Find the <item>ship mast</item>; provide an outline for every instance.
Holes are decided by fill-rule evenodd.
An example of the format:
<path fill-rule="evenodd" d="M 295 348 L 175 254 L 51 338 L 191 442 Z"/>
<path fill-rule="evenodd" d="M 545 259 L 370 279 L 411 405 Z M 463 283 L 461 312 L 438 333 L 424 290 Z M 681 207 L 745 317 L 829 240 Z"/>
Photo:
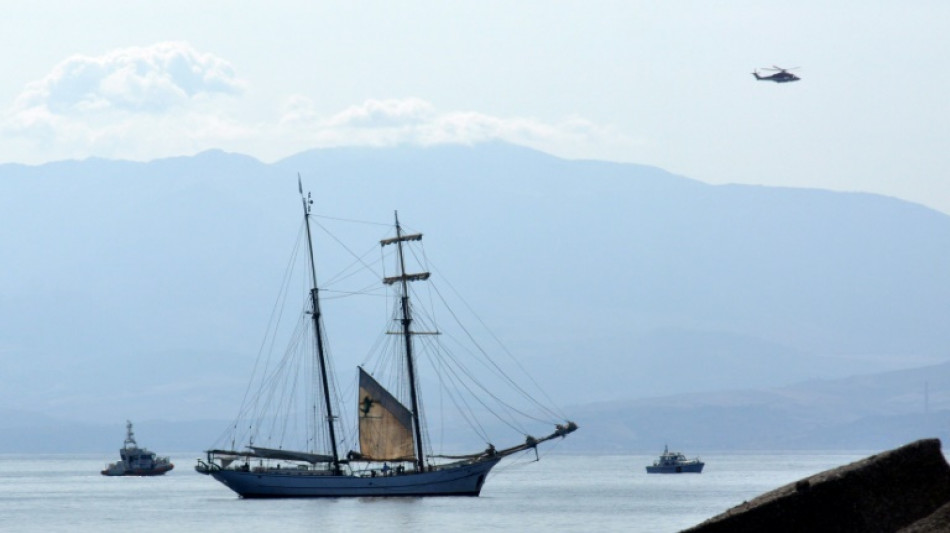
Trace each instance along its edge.
<path fill-rule="evenodd" d="M 412 348 L 411 315 L 409 302 L 408 281 L 426 280 L 431 275 L 427 272 L 411 274 L 406 274 L 403 246 L 404 241 L 417 241 L 422 239 L 422 234 L 415 234 L 403 235 L 398 219 L 398 212 L 395 212 L 395 221 L 396 237 L 380 241 L 382 246 L 397 244 L 400 276 L 388 277 L 383 280 L 385 284 L 390 285 L 397 282 L 401 283 L 401 316 L 402 332 L 405 343 L 405 353 L 408 372 L 412 419 L 414 428 L 418 471 L 424 471 L 425 463 L 421 433 L 417 387 Z"/>
<path fill-rule="evenodd" d="M 309 194 L 305 199 L 303 195 L 302 184 L 298 173 L 298 187 L 302 198 L 309 254 L 312 279 L 311 297 L 312 301 L 312 313 L 315 335 L 315 342 L 318 354 L 326 414 L 326 419 L 330 442 L 334 472 L 340 473 L 340 463 L 338 454 L 333 411 L 330 396 L 326 358 L 321 325 L 321 314 L 319 302 L 315 261 L 309 220 L 312 201 Z"/>

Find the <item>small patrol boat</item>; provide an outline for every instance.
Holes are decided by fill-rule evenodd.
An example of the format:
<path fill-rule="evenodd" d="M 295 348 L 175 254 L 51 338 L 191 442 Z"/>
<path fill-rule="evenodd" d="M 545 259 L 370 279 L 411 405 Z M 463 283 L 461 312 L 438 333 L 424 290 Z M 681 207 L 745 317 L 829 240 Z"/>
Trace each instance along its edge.
<path fill-rule="evenodd" d="M 687 459 L 685 455 L 679 452 L 670 452 L 667 446 L 664 446 L 664 451 L 656 461 L 650 466 L 646 466 L 647 473 L 701 473 L 705 463 L 698 458 Z"/>
<path fill-rule="evenodd" d="M 168 457 L 158 457 L 155 453 L 143 448 L 139 448 L 135 440 L 131 422 L 127 420 L 127 435 L 123 447 L 119 450 L 121 461 L 109 464 L 100 474 L 108 476 L 151 476 L 162 475 L 174 468 Z"/>

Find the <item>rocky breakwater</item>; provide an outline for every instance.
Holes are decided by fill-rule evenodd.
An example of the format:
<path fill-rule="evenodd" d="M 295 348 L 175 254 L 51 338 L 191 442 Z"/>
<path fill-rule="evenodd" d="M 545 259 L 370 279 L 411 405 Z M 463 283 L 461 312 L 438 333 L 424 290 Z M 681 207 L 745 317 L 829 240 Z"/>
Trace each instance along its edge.
<path fill-rule="evenodd" d="M 885 532 L 924 533 L 950 531 L 950 466 L 942 454 L 940 440 L 925 439 L 802 479 L 761 495 L 689 529 L 683 533 L 804 532 Z"/>

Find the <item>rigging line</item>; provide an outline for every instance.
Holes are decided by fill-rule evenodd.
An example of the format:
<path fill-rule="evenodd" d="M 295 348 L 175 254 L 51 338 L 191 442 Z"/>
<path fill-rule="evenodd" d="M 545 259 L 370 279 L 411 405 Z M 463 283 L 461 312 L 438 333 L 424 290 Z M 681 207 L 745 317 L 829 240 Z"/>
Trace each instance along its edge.
<path fill-rule="evenodd" d="M 358 255 L 354 252 L 345 244 L 324 226 L 317 221 L 315 221 L 316 226 L 319 228 L 353 257 L 355 258 L 355 262 L 358 262 L 364 266 L 369 272 L 376 272 L 371 266 L 364 261 L 362 256 Z M 369 251 L 362 255 L 369 255 Z"/>
<path fill-rule="evenodd" d="M 375 275 L 376 273 L 363 259 L 373 253 L 375 246 L 373 246 L 336 274 L 323 283 L 324 286 L 332 286 L 348 278 L 367 270 Z M 358 266 L 362 266 L 362 268 L 355 268 Z"/>
<path fill-rule="evenodd" d="M 266 379 L 264 385 L 270 385 L 267 389 L 267 393 L 262 406 L 258 414 L 262 419 L 266 413 L 280 413 L 280 407 L 282 403 L 282 399 L 286 392 L 286 387 L 282 386 L 287 378 L 288 373 L 286 369 L 298 357 L 295 357 L 295 351 L 292 347 L 285 352 L 283 357 L 275 369 L 273 374 Z M 276 419 L 271 417 L 269 432 L 273 433 Z M 274 409 L 270 408 L 273 403 L 276 407 Z"/>
<path fill-rule="evenodd" d="M 281 410 L 281 405 L 287 414 L 280 424 L 278 443 L 279 442 L 283 445 L 287 436 L 288 426 L 292 421 L 296 421 L 296 417 L 290 416 L 294 411 L 296 404 L 294 401 L 297 395 L 297 391 L 300 380 L 302 374 L 301 369 L 305 364 L 304 357 L 298 356 L 293 358 L 292 364 L 290 369 L 295 371 L 290 372 L 288 376 L 290 380 L 289 387 L 284 388 L 282 392 L 282 399 L 278 404 L 278 410 Z"/>
<path fill-rule="evenodd" d="M 515 364 L 552 406 L 557 406 L 557 403 L 552 400 L 545 391 L 519 361 L 507 348 L 468 303 L 465 299 L 446 277 L 437 268 L 433 266 L 432 270 L 438 272 L 440 276 L 465 307 L 474 317 L 497 344 L 501 349 Z M 557 418 L 565 419 L 566 415 L 562 412 L 556 413 L 549 407 L 542 405 L 531 397 L 527 392 L 523 392 L 528 398 L 549 414 Z M 437 288 L 433 283 L 434 288 L 451 314 L 455 317 L 455 314 Z M 457 323 L 462 324 L 456 316 Z M 486 352 L 486 358 L 490 358 Z M 515 384 L 516 388 L 521 388 Z"/>
<path fill-rule="evenodd" d="M 314 413 L 315 407 L 313 402 L 315 377 L 313 352 L 308 343 L 303 345 L 303 349 L 300 350 L 301 354 L 298 358 L 297 369 L 294 375 L 295 390 L 299 388 L 302 392 L 293 396 L 291 400 L 293 404 L 288 409 L 288 414 L 294 413 L 293 419 L 288 415 L 287 420 L 293 423 L 294 436 L 298 442 L 303 440 L 303 448 L 298 449 L 312 451 L 310 431 L 314 426 L 310 421 L 312 416 L 316 416 Z"/>
<path fill-rule="evenodd" d="M 489 475 L 493 476 L 510 471 L 524 468 L 529 465 L 538 461 L 531 452 L 531 448 L 517 452 L 517 456 L 512 456 L 511 460 L 499 465 L 492 470 Z M 537 451 L 539 447 L 533 449 Z"/>
<path fill-rule="evenodd" d="M 499 412 L 494 409 L 468 386 L 454 370 L 451 370 L 455 375 L 461 386 L 467 390 L 470 395 L 492 415 L 501 422 L 518 432 L 526 435 L 529 433 L 518 422 L 511 413 L 516 413 L 528 418 L 532 418 L 506 404 L 498 398 L 490 393 L 479 383 L 474 378 L 467 374 L 463 367 L 459 367 L 469 378 L 473 382 L 502 408 Z M 445 360 L 450 361 L 458 365 L 458 361 L 448 355 Z M 453 367 L 446 365 L 450 370 Z"/>
<path fill-rule="evenodd" d="M 345 418 L 341 412 L 341 424 L 346 424 L 345 434 L 347 439 L 347 445 L 350 450 L 357 449 L 359 442 L 358 417 L 356 413 L 356 404 L 352 402 L 343 404 L 349 406 Z M 353 372 L 350 379 L 345 381 L 347 384 L 342 394 L 342 398 L 358 398 L 358 373 Z"/>
<path fill-rule="evenodd" d="M 559 439 L 556 439 L 542 451 L 538 451 L 538 447 L 534 450 L 539 454 L 536 456 L 538 461 L 539 459 L 546 457 L 554 452 L 562 443 L 565 439 L 563 437 Z"/>
<path fill-rule="evenodd" d="M 461 385 L 469 394 L 491 414 L 497 418 L 501 422 L 518 432 L 524 434 L 524 431 L 511 421 L 507 420 L 496 412 L 488 405 L 471 389 L 466 381 L 460 379 L 455 369 L 449 365 L 444 366 L 455 378 L 457 383 Z M 471 381 L 478 385 L 480 389 L 497 402 L 504 405 L 501 401 L 471 376 L 464 367 L 457 360 L 447 353 L 448 359 L 441 359 L 444 361 L 451 361 L 456 364 L 459 369 L 468 376 Z"/>
<path fill-rule="evenodd" d="M 422 438 L 423 449 L 424 449 L 423 453 L 428 456 L 432 454 L 431 439 L 429 433 L 428 420 L 425 402 L 420 400 L 418 403 L 419 415 L 420 431 Z"/>
<path fill-rule="evenodd" d="M 334 362 L 335 358 L 333 357 L 330 340 L 325 327 L 323 327 L 324 334 L 324 346 L 327 356 L 327 371 L 329 375 L 328 384 L 329 382 L 330 392 L 336 402 L 334 411 L 339 414 L 335 417 L 338 421 L 343 414 L 340 406 L 344 404 L 341 395 L 341 390 L 339 386 L 337 377 L 338 373 L 335 370 Z M 349 445 L 349 437 L 345 432 L 345 427 L 341 424 L 337 424 L 341 431 L 337 439 L 339 444 Z M 321 325 L 323 326 L 323 320 L 321 316 Z"/>
<path fill-rule="evenodd" d="M 484 428 L 479 422 L 472 408 L 468 404 L 462 396 L 457 398 L 451 386 L 446 386 L 445 379 L 452 380 L 451 369 L 445 369 L 441 372 L 436 368 L 436 374 L 439 380 L 440 386 L 440 392 L 445 391 L 455 407 L 469 426 L 481 438 L 487 443 L 491 440 Z M 430 358 L 429 362 L 435 369 L 436 365 L 444 366 L 444 362 L 439 358 Z M 459 405 L 460 400 L 463 405 Z"/>
<path fill-rule="evenodd" d="M 418 408 L 420 412 L 420 420 L 421 432 L 425 453 L 431 455 L 433 452 L 432 441 L 430 432 L 428 412 L 428 405 L 421 396 L 418 402 Z M 416 360 L 415 363 L 417 371 L 426 363 Z M 422 351 L 419 355 L 423 355 Z M 422 359 L 426 359 L 424 356 Z"/>
<path fill-rule="evenodd" d="M 321 296 L 321 301 L 332 299 L 338 299 L 353 296 L 372 296 L 380 298 L 386 296 L 379 291 L 376 283 L 368 285 L 362 289 L 355 291 L 342 291 L 338 290 L 322 289 L 320 293 L 332 293 L 336 295 L 331 297 Z"/>
<path fill-rule="evenodd" d="M 283 319 L 284 311 L 286 309 L 293 272 L 298 260 L 301 242 L 304 228 L 303 224 L 301 224 L 290 261 L 284 275 L 279 294 L 278 304 L 280 312 L 272 326 L 268 326 L 267 334 L 265 337 L 265 344 L 269 341 L 270 347 L 265 351 L 262 345 L 261 354 L 265 353 L 269 354 L 260 373 L 261 379 L 259 383 L 259 388 L 255 396 L 255 401 L 253 405 L 249 405 L 245 408 L 256 410 L 261 396 L 261 392 L 260 387 L 264 387 L 264 379 L 268 375 L 271 357 L 275 352 L 275 348 L 277 340 L 277 332 Z M 256 383 L 256 371 L 249 384 Z M 299 319 L 299 314 L 296 328 L 300 328 Z"/>
<path fill-rule="evenodd" d="M 321 413 L 326 413 L 323 401 L 323 395 L 318 393 L 323 389 L 317 369 L 318 363 L 318 350 L 314 341 L 315 337 L 312 303 L 312 298 L 310 301 L 311 314 L 306 321 L 306 325 L 299 349 L 302 353 L 301 359 L 307 362 L 306 374 L 309 378 L 307 392 L 302 401 L 304 410 L 308 412 L 307 420 L 308 424 L 306 435 L 306 440 L 309 446 L 309 452 L 323 451 L 332 448 L 328 444 L 327 431 L 325 425 L 318 422 Z M 325 350 L 330 349 L 325 346 Z"/>
<path fill-rule="evenodd" d="M 297 325 L 292 333 L 290 341 L 281 358 L 277 363 L 272 373 L 262 377 L 258 395 L 260 396 L 265 387 L 279 379 L 289 363 L 294 357 L 294 351 L 296 350 L 306 326 L 305 314 L 301 314 L 301 316 L 297 323 Z M 274 388 L 269 386 L 268 391 Z"/>
<path fill-rule="evenodd" d="M 425 251 L 425 246 L 420 240 L 417 247 L 408 247 L 413 256 L 420 264 L 424 271 L 428 271 L 428 260 Z M 429 306 L 427 312 L 430 316 L 433 328 L 432 331 L 439 331 L 438 325 L 438 321 L 435 315 L 436 308 L 433 304 L 433 284 L 432 282 L 424 284 L 427 288 Z M 418 249 L 421 253 L 421 260 L 416 251 Z M 416 290 L 412 292 L 416 295 Z"/>
<path fill-rule="evenodd" d="M 281 413 L 287 391 L 286 381 L 295 374 L 287 369 L 300 359 L 301 342 L 302 336 L 306 331 L 307 321 L 302 314 L 287 349 L 271 375 L 262 381 L 261 388 L 266 388 L 267 392 L 261 400 L 256 416 L 258 423 L 257 427 L 273 435 L 277 428 L 277 423 Z M 265 428 L 264 422 L 268 422 Z"/>
<path fill-rule="evenodd" d="M 280 289 L 273 305 L 264 336 L 258 351 L 249 381 L 242 398 L 235 423 L 240 420 L 247 405 L 248 396 L 254 383 L 257 372 L 269 338 L 272 333 L 276 333 L 276 329 L 283 314 L 283 307 L 280 302 L 286 297 L 290 277 L 299 251 L 303 226 L 298 227 L 298 234 L 292 249 L 291 257 L 286 266 Z M 266 364 L 265 368 L 261 373 L 266 372 Z M 273 338 L 271 343 L 273 347 Z"/>
<path fill-rule="evenodd" d="M 353 416 L 352 411 L 344 417 L 341 413 L 341 420 L 348 426 L 349 435 L 355 435 L 356 437 L 349 445 L 350 450 L 355 450 L 356 446 L 358 446 L 358 437 L 359 433 L 358 424 L 358 416 Z M 349 385 L 347 388 L 347 395 L 350 395 L 358 397 L 358 375 L 355 373 L 349 381 Z M 357 393 L 353 394 L 355 390 Z"/>
<path fill-rule="evenodd" d="M 438 287 L 433 283 L 433 289 L 457 324 L 485 358 L 514 389 L 520 392 L 523 396 L 549 415 L 555 418 L 564 419 L 562 414 L 557 413 L 551 408 L 541 403 L 514 381 L 511 377 L 507 375 L 488 353 L 481 346 L 475 339 L 468 329 L 463 325 L 458 317 L 448 304 Z M 544 391 L 510 352 L 505 348 L 484 323 L 463 300 L 463 304 L 465 304 L 490 335 L 501 345 L 502 349 L 518 366 L 552 405 L 556 405 L 547 395 Z M 452 288 L 450 282 L 448 287 Z"/>
<path fill-rule="evenodd" d="M 482 365 L 499 377 L 507 381 L 512 388 L 528 400 L 537 404 L 538 402 L 525 391 L 501 369 L 475 339 L 473 335 L 468 331 L 439 292 L 435 284 L 431 284 L 450 314 L 472 344 L 483 357 L 485 361 L 475 358 L 480 361 Z M 447 334 L 448 337 L 454 340 L 470 354 L 476 355 L 476 352 L 466 348 L 464 344 L 455 339 L 453 335 Z M 419 314 L 428 319 L 432 318 L 426 311 Z M 486 360 L 490 365 L 485 363 Z"/>
<path fill-rule="evenodd" d="M 364 358 L 364 359 L 360 365 L 365 368 L 368 367 L 370 359 L 379 352 L 378 351 L 387 339 L 388 335 L 384 331 L 378 334 L 376 339 Z"/>
<path fill-rule="evenodd" d="M 475 378 L 474 374 L 462 363 L 460 358 L 454 355 L 447 347 L 443 346 L 442 351 L 446 357 L 452 360 L 472 381 L 498 404 L 498 406 L 506 409 L 511 412 L 516 413 L 527 419 L 543 423 L 550 423 L 551 420 L 542 419 L 523 410 L 502 399 L 501 397 L 497 395 Z M 450 339 L 457 341 L 454 337 L 449 336 Z M 469 353 L 472 351 L 465 350 Z"/>
<path fill-rule="evenodd" d="M 314 398 L 317 398 L 319 393 L 319 379 L 314 369 L 314 354 L 312 349 L 310 349 L 306 359 L 310 364 L 307 374 L 310 377 L 305 382 L 306 389 L 303 404 L 305 427 L 303 431 L 305 446 L 304 450 L 313 453 L 317 453 L 317 441 L 316 437 L 318 433 L 319 406 Z"/>
<path fill-rule="evenodd" d="M 444 353 L 449 357 L 465 372 L 475 384 L 496 401 L 499 405 L 519 414 L 526 418 L 540 422 L 549 423 L 551 420 L 544 420 L 527 413 L 504 401 L 476 379 L 469 369 L 463 364 L 446 349 Z M 460 322 L 459 325 L 479 351 L 494 367 L 495 373 L 508 381 L 515 391 L 519 392 L 530 401 L 533 402 L 544 410 L 544 406 L 540 404 L 533 398 L 519 387 L 510 377 L 508 377 L 478 344 Z M 458 321 L 451 309 L 446 305 L 449 312 Z M 427 315 L 423 313 L 420 317 L 427 318 Z M 547 410 L 547 415 L 552 415 L 551 411 Z M 438 294 L 438 288 L 434 289 Z"/>
<path fill-rule="evenodd" d="M 428 289 L 429 304 L 429 308 L 432 309 L 432 315 L 433 324 L 437 326 L 438 322 L 435 316 L 435 308 L 433 296 L 433 290 L 430 283 Z M 427 254 L 424 246 L 421 246 L 422 259 L 425 266 L 425 270 L 429 272 L 429 264 Z"/>
<path fill-rule="evenodd" d="M 268 352 L 269 356 L 265 366 L 262 370 L 260 380 L 258 383 L 258 388 L 255 394 L 253 404 L 246 407 L 253 413 L 257 413 L 259 419 L 261 411 L 261 401 L 266 399 L 263 397 L 264 389 L 268 384 L 280 370 L 281 366 L 281 362 L 277 360 L 276 368 L 272 371 L 276 374 L 270 374 L 270 360 L 274 353 L 274 343 L 276 338 L 276 334 L 271 341 L 271 346 Z M 299 328 L 299 322 L 296 327 Z M 267 404 L 265 400 L 265 409 Z M 282 357 L 287 357 L 286 354 Z"/>
<path fill-rule="evenodd" d="M 323 420 L 327 420 L 327 413 L 329 412 L 327 402 L 332 402 L 333 411 L 336 414 L 335 419 L 342 414 L 338 408 L 340 404 L 339 393 L 335 380 L 336 374 L 333 367 L 331 332 L 327 330 L 322 315 L 320 318 L 320 326 L 323 333 L 323 344 L 326 379 L 328 389 L 325 395 L 321 395 L 319 401 L 322 408 Z M 310 357 L 316 361 L 318 356 L 315 347 L 308 347 Z M 323 436 L 325 443 L 332 447 L 328 434 Z M 337 435 L 337 443 L 339 443 L 342 432 L 342 427 L 339 435 Z M 319 386 L 319 390 L 323 389 L 322 382 Z M 335 420 L 330 421 L 330 424 L 336 424 Z"/>
<path fill-rule="evenodd" d="M 453 362 L 465 375 L 469 377 L 470 381 L 476 385 L 497 403 L 501 407 L 506 409 L 511 413 L 516 413 L 527 419 L 535 420 L 536 421 L 546 423 L 551 422 L 536 417 L 523 411 L 503 400 L 478 380 L 474 375 L 469 368 L 464 365 L 459 358 L 453 355 L 451 351 L 440 343 L 432 342 L 435 348 L 433 350 L 438 353 L 444 354 L 444 357 Z M 495 416 L 501 418 L 497 413 Z"/>
<path fill-rule="evenodd" d="M 276 363 L 273 373 L 265 369 L 261 374 L 256 393 L 254 395 L 254 401 L 242 407 L 239 417 L 242 419 L 245 417 L 252 422 L 253 427 L 260 429 L 264 419 L 264 415 L 268 410 L 274 394 L 274 385 L 268 386 L 279 378 L 288 358 L 291 354 L 289 350 L 286 350 L 281 360 Z M 291 336 L 291 338 L 299 334 L 300 320 L 298 320 L 295 332 Z M 293 342 L 289 346 L 293 347 Z"/>
<path fill-rule="evenodd" d="M 372 375 L 380 375 L 379 371 L 383 363 L 385 354 L 392 353 L 392 345 L 393 341 L 392 336 L 388 334 L 385 328 L 377 335 L 377 338 L 370 350 L 365 356 L 360 366 Z"/>
<path fill-rule="evenodd" d="M 384 276 L 380 279 L 385 279 L 387 275 L 386 264 L 386 257 L 385 246 L 380 246 L 379 249 L 380 256 L 379 261 L 382 271 L 381 275 Z M 386 324 L 391 317 L 389 314 L 390 305 L 389 300 L 392 295 L 392 291 L 386 289 L 384 293 L 387 299 L 384 309 L 384 320 L 382 323 Z M 380 286 L 385 289 L 385 285 Z"/>
<path fill-rule="evenodd" d="M 333 217 L 326 215 L 313 214 L 310 216 L 314 217 L 328 220 L 332 220 L 344 222 L 361 224 L 379 226 L 383 226 L 388 228 L 393 225 L 390 223 L 383 223 L 370 221 L 366 221 L 354 219 L 341 218 L 337 217 Z"/>
<path fill-rule="evenodd" d="M 445 423 L 445 415 L 444 386 L 440 375 L 439 380 L 440 384 L 439 393 L 439 413 L 440 417 L 439 422 L 439 445 L 438 450 L 443 453 L 445 449 L 444 445 Z"/>

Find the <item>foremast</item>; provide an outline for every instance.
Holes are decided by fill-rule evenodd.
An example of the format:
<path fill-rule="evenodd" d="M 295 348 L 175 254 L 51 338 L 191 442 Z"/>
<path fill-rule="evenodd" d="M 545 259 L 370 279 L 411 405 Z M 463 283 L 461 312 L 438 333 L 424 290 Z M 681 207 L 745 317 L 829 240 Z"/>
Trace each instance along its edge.
<path fill-rule="evenodd" d="M 421 433 L 418 395 L 413 356 L 413 348 L 411 325 L 412 321 L 409 300 L 408 284 L 410 281 L 425 280 L 431 275 L 427 272 L 410 274 L 406 273 L 403 242 L 410 241 L 418 241 L 422 239 L 422 233 L 403 235 L 398 218 L 398 211 L 394 215 L 395 221 L 396 237 L 380 241 L 381 246 L 397 244 L 397 256 L 400 272 L 398 276 L 384 278 L 383 282 L 388 285 L 399 283 L 401 288 L 401 317 L 402 333 L 405 344 L 405 352 L 411 404 L 410 409 L 413 423 L 417 470 L 421 472 L 425 470 L 425 458 Z"/>
<path fill-rule="evenodd" d="M 341 473 L 340 463 L 335 432 L 335 418 L 333 412 L 329 387 L 329 383 L 325 350 L 321 324 L 321 314 L 319 302 L 319 291 L 317 283 L 315 260 L 309 219 L 312 199 L 303 196 L 302 183 L 298 174 L 298 186 L 303 205 L 305 226 L 306 230 L 312 282 L 311 296 L 312 304 L 312 316 L 314 327 L 314 340 L 318 355 L 324 400 L 326 421 L 331 448 L 332 465 L 335 473 Z"/>

